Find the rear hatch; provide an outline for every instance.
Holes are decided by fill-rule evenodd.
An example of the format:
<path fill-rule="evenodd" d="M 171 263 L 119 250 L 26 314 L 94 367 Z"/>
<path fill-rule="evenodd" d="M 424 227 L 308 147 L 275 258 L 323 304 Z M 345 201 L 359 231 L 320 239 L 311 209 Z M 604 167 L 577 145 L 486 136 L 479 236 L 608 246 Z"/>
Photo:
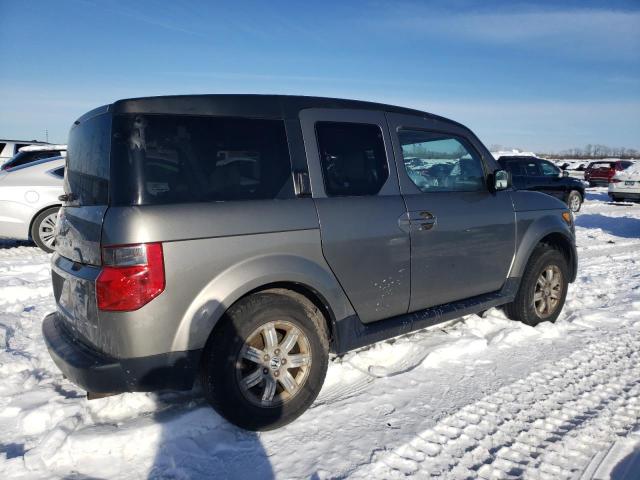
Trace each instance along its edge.
<path fill-rule="evenodd" d="M 631 162 L 629 162 L 621 165 L 621 170 L 618 171 L 611 181 L 616 191 L 622 191 L 627 190 L 635 192 L 640 192 L 640 164 L 634 166 Z"/>
<path fill-rule="evenodd" d="M 74 336 L 94 345 L 100 345 L 100 333 L 96 303 L 95 282 L 101 267 L 101 242 L 102 222 L 108 206 L 109 196 L 110 147 L 112 118 L 106 106 L 88 113 L 75 122 L 70 132 L 64 184 L 65 200 L 57 223 L 56 250 L 52 262 L 52 282 L 57 306 L 66 327 L 74 332 Z"/>

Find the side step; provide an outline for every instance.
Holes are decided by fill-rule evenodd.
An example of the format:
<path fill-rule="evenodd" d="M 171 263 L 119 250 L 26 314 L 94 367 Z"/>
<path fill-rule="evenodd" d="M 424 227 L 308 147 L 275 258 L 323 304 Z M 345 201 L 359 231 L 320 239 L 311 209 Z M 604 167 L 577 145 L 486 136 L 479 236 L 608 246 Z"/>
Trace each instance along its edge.
<path fill-rule="evenodd" d="M 366 324 L 360 321 L 359 317 L 353 316 L 336 322 L 336 341 L 335 345 L 336 353 L 339 354 L 377 342 L 405 334 L 470 314 L 474 314 L 513 301 L 520 283 L 520 278 L 508 278 L 501 290 L 442 305 L 432 307 L 419 311 L 405 314 Z"/>

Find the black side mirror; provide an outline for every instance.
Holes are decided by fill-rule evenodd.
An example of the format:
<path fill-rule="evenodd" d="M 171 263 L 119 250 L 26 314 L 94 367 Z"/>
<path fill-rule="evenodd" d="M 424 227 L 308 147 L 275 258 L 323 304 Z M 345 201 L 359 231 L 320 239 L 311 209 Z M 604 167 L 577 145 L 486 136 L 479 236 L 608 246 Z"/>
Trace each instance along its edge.
<path fill-rule="evenodd" d="M 562 177 L 569 177 L 569 172 L 567 170 L 563 170 L 562 173 Z"/>
<path fill-rule="evenodd" d="M 493 174 L 493 185 L 494 191 L 498 191 L 505 190 L 511 187 L 511 177 L 509 173 L 505 170 L 496 170 Z"/>

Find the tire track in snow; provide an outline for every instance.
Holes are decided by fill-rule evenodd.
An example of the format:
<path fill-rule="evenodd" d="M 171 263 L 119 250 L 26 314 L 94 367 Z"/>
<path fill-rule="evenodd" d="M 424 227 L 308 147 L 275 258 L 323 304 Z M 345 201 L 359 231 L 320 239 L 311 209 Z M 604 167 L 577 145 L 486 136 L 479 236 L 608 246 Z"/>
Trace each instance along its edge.
<path fill-rule="evenodd" d="M 423 478 L 573 478 L 587 467 L 594 455 L 637 424 L 640 418 L 640 406 L 638 400 L 640 393 L 640 342 L 637 331 L 620 335 L 615 334 L 605 342 L 594 342 L 555 365 L 549 366 L 497 391 L 441 420 L 433 427 L 420 433 L 408 443 L 383 454 L 373 463 L 353 472 L 352 478 L 398 478 L 408 476 Z"/>

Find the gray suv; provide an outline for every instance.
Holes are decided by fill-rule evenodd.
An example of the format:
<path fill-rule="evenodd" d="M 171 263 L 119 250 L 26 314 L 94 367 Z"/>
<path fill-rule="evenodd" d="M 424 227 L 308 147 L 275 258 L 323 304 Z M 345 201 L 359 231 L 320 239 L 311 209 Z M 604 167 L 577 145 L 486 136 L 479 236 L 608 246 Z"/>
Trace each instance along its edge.
<path fill-rule="evenodd" d="M 207 400 L 228 420 L 248 430 L 272 429 L 294 420 L 313 402 L 322 386 L 330 353 L 338 354 L 491 307 L 502 306 L 510 318 L 532 325 L 557 319 L 577 268 L 573 218 L 563 202 L 541 193 L 511 190 L 509 177 L 469 128 L 426 112 L 368 102 L 310 97 L 241 95 L 205 95 L 128 99 L 95 109 L 76 121 L 71 130 L 52 275 L 57 311 L 44 318 L 43 333 L 51 356 L 63 373 L 92 396 L 123 392 L 192 388 L 198 377 Z"/>

